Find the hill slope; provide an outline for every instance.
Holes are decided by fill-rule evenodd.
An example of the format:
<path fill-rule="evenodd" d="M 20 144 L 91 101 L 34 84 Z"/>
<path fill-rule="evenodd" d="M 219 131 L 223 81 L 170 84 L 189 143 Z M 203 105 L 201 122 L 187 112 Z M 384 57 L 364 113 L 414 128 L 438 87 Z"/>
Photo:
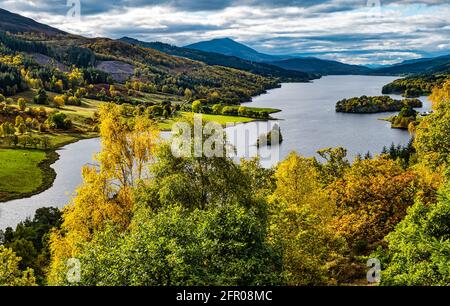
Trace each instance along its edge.
<path fill-rule="evenodd" d="M 407 75 L 411 74 L 434 73 L 450 73 L 450 55 L 443 56 L 429 59 L 422 59 L 399 64 L 389 67 L 374 70 L 375 74 L 394 75 Z"/>
<path fill-rule="evenodd" d="M 361 74 L 370 74 L 372 71 L 372 69 L 362 66 L 345 64 L 336 61 L 324 60 L 316 58 L 294 58 L 275 62 L 271 62 L 271 64 L 281 67 L 285 69 L 297 70 L 306 72 L 311 73 L 316 73 L 324 75 L 338 75 Z"/>
<path fill-rule="evenodd" d="M 278 60 L 283 57 L 274 56 L 261 53 L 245 45 L 228 38 L 224 38 L 222 39 L 212 39 L 214 40 L 200 42 L 185 46 L 185 48 L 198 50 L 208 52 L 214 52 L 230 56 L 235 56 L 246 60 L 258 62 L 266 62 Z"/>
<path fill-rule="evenodd" d="M 160 51 L 170 55 L 188 58 L 194 60 L 203 62 L 209 65 L 217 65 L 246 71 L 264 76 L 280 78 L 283 81 L 307 81 L 315 77 L 300 71 L 287 70 L 273 65 L 248 61 L 234 56 L 229 56 L 217 53 L 179 47 L 159 42 L 145 42 L 124 36 L 120 41 Z"/>
<path fill-rule="evenodd" d="M 310 57 L 303 58 L 286 55 L 287 56 L 278 56 L 263 54 L 251 48 L 228 38 L 223 39 L 217 39 L 201 42 L 186 46 L 185 48 L 193 49 L 208 52 L 214 52 L 230 56 L 234 56 L 251 61 L 262 62 L 270 65 L 277 66 L 286 70 L 292 70 L 315 74 L 327 75 L 334 74 L 342 75 L 349 74 L 368 74 L 372 73 L 372 69 L 362 66 L 350 65 L 334 61 L 326 60 Z"/>
<path fill-rule="evenodd" d="M 0 8 L 0 30 L 9 32 L 13 33 L 26 32 L 43 33 L 47 35 L 67 34 L 65 32 L 47 25 L 39 23 L 30 18 L 25 17 L 8 11 Z"/>

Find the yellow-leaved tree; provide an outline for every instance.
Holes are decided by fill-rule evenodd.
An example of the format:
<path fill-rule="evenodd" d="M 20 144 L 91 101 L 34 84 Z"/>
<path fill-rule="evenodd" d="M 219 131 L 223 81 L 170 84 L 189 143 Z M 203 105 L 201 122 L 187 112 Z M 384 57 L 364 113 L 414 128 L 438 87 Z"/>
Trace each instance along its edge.
<path fill-rule="evenodd" d="M 16 255 L 12 250 L 0 245 L 0 286 L 36 286 L 36 281 L 34 275 L 33 270 L 29 268 L 24 271 L 19 270 L 19 265 L 21 258 Z"/>
<path fill-rule="evenodd" d="M 269 199 L 270 204 L 269 235 L 271 241 L 279 248 L 282 255 L 283 275 L 287 284 L 292 285 L 319 285 L 336 283 L 332 272 L 341 257 L 341 251 L 344 245 L 344 241 L 335 235 L 331 229 L 330 223 L 334 207 L 324 190 L 319 181 L 319 174 L 314 164 L 314 160 L 301 157 L 292 152 L 284 161 L 279 164 L 275 172 L 276 184 L 276 189 Z"/>
<path fill-rule="evenodd" d="M 434 113 L 424 118 L 419 125 L 416 132 L 415 147 L 419 156 L 419 160 L 437 172 L 441 172 L 449 165 L 450 143 L 450 78 L 440 87 L 435 87 L 430 98 L 432 100 Z"/>
<path fill-rule="evenodd" d="M 51 233 L 50 246 L 52 259 L 48 278 L 49 284 L 59 284 L 67 269 L 66 264 L 67 260 L 76 256 L 80 251 L 85 243 L 91 241 L 94 236 L 105 229 L 108 224 L 112 224 L 118 231 L 125 230 L 128 226 L 132 217 L 133 203 L 132 189 L 136 182 L 145 178 L 145 166 L 151 161 L 154 149 L 159 139 L 159 133 L 157 128 L 151 120 L 140 115 L 131 121 L 121 117 L 120 107 L 114 104 L 106 104 L 101 106 L 99 111 L 100 121 L 100 132 L 102 144 L 102 150 L 96 157 L 99 167 L 84 167 L 83 172 L 83 183 L 77 190 L 71 204 L 63 208 L 63 222 L 60 229 Z"/>

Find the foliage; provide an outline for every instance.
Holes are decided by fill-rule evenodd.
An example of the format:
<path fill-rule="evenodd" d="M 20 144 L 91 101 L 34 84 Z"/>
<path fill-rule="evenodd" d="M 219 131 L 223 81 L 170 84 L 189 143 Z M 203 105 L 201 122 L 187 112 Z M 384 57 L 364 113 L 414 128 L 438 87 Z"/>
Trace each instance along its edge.
<path fill-rule="evenodd" d="M 14 66 L 6 64 L 0 61 L 0 94 L 8 96 L 13 95 L 17 93 L 26 89 L 26 85 L 18 68 Z"/>
<path fill-rule="evenodd" d="M 448 158 L 450 151 L 450 81 L 448 81 L 440 88 L 438 87 L 434 89 L 431 99 L 434 103 L 433 107 L 434 111 L 431 115 L 427 116 L 422 120 L 417 129 L 415 145 L 420 160 L 424 162 L 433 168 L 437 168 L 448 163 Z"/>
<path fill-rule="evenodd" d="M 81 285 L 187 285 L 260 285 L 277 283 L 276 270 L 277 265 L 273 252 L 264 240 L 264 227 L 259 215 L 254 209 L 247 209 L 238 205 L 216 206 L 210 210 L 188 209 L 174 204 L 154 212 L 145 206 L 139 207 L 135 213 L 131 230 L 118 239 L 114 230 L 108 231 L 92 242 L 79 257 L 83 267 Z"/>
<path fill-rule="evenodd" d="M 328 191 L 335 202 L 337 209 L 333 227 L 338 234 L 344 236 L 354 251 L 365 253 L 367 248 L 371 249 L 384 238 L 384 236 L 392 230 L 396 224 L 402 220 L 406 213 L 406 209 L 413 204 L 416 190 L 414 173 L 405 170 L 396 162 L 382 158 L 377 158 L 366 160 L 356 160 L 354 164 L 346 170 L 342 178 L 337 180 L 328 187 Z"/>
<path fill-rule="evenodd" d="M 383 259 L 382 285 L 398 285 L 421 286 L 440 285 L 447 286 L 450 282 L 450 258 L 449 254 L 450 246 L 450 229 L 449 225 L 450 215 L 450 186 L 448 183 L 440 189 L 437 203 L 426 205 L 419 201 L 410 208 L 406 217 L 386 238 L 388 245 L 386 250 L 379 249 L 375 256 Z"/>
<path fill-rule="evenodd" d="M 330 226 L 331 217 L 335 207 L 326 194 L 319 181 L 319 174 L 314 166 L 313 160 L 300 157 L 292 152 L 284 161 L 279 164 L 275 173 L 276 183 L 276 190 L 270 198 L 270 238 L 281 249 L 283 262 L 283 269 L 282 273 L 288 285 L 316 285 L 331 284 L 337 281 L 331 271 L 337 264 L 343 251 L 344 241 L 334 234 Z"/>
<path fill-rule="evenodd" d="M 22 271 L 19 269 L 19 265 L 21 258 L 16 255 L 13 251 L 1 245 L 0 246 L 0 286 L 32 286 L 36 285 L 35 278 L 32 269 L 27 269 L 26 271 Z"/>
<path fill-rule="evenodd" d="M 49 115 L 47 120 L 46 121 L 46 125 L 47 125 L 49 129 L 56 130 L 54 129 L 61 130 L 67 130 L 71 128 L 72 127 L 72 123 L 70 119 L 68 119 L 66 113 L 57 112 Z"/>
<path fill-rule="evenodd" d="M 39 208 L 36 212 L 33 220 L 28 219 L 22 222 L 17 225 L 15 231 L 8 227 L 4 232 L 0 231 L 0 237 L 3 237 L 0 242 L 4 246 L 11 249 L 16 254 L 22 258 L 18 266 L 24 272 L 31 268 L 34 271 L 38 284 L 45 284 L 45 273 L 50 261 L 50 256 L 48 248 L 48 244 L 49 232 L 54 228 L 59 226 L 61 221 L 61 212 L 55 208 Z"/>
<path fill-rule="evenodd" d="M 343 100 L 337 102 L 336 107 L 336 112 L 355 113 L 370 113 L 387 112 L 400 111 L 404 107 L 419 108 L 423 106 L 421 101 L 418 99 L 413 99 L 395 100 L 387 96 L 382 96 L 372 97 L 362 96 L 358 98 L 343 99 Z"/>
<path fill-rule="evenodd" d="M 401 94 L 408 98 L 413 98 L 421 96 L 430 95 L 434 87 L 441 86 L 448 76 L 447 75 L 431 74 L 432 75 L 426 74 L 428 75 L 420 75 L 408 77 L 396 80 L 384 86 L 382 90 L 382 94 Z"/>
<path fill-rule="evenodd" d="M 63 222 L 60 230 L 52 233 L 50 246 L 52 261 L 49 276 L 49 283 L 57 283 L 61 281 L 61 273 L 65 268 L 65 261 L 81 252 L 82 245 L 92 240 L 96 234 L 102 232 L 110 222 L 115 225 L 116 230 L 125 230 L 129 224 L 133 205 L 131 187 L 145 176 L 144 166 L 152 157 L 152 147 L 157 140 L 157 136 L 150 121 L 144 117 L 135 118 L 134 123 L 129 126 L 121 118 L 120 107 L 112 104 L 105 104 L 100 111 L 102 146 L 102 151 L 97 157 L 100 172 L 96 168 L 84 167 L 83 172 L 83 184 L 79 188 L 72 204 L 63 209 Z"/>
<path fill-rule="evenodd" d="M 49 103 L 48 98 L 46 91 L 42 88 L 40 89 L 39 89 L 37 94 L 34 98 L 34 103 L 36 104 L 43 105 L 47 105 Z"/>

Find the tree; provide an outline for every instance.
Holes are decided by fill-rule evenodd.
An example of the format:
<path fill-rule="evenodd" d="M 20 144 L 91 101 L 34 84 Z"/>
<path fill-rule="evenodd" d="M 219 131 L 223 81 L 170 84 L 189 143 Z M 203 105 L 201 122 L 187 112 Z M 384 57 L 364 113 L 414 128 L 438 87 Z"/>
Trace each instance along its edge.
<path fill-rule="evenodd" d="M 197 113 L 202 113 L 202 108 L 203 110 L 202 104 L 200 100 L 197 100 L 192 103 L 192 112 Z"/>
<path fill-rule="evenodd" d="M 64 96 L 60 95 L 56 96 L 55 96 L 53 100 L 54 105 L 58 108 L 60 108 L 64 106 L 65 102 Z"/>
<path fill-rule="evenodd" d="M 207 158 L 197 158 L 190 156 L 175 158 L 169 144 L 162 142 L 155 156 L 155 162 L 151 168 L 152 175 L 138 185 L 133 200 L 134 206 L 130 223 L 126 232 L 115 220 L 101 230 L 92 228 L 94 206 L 90 200 L 84 209 L 91 209 L 85 214 L 90 218 L 85 220 L 84 214 L 74 213 L 71 222 L 76 222 L 80 231 L 90 238 L 87 243 L 78 243 L 81 249 L 75 253 L 83 266 L 80 285 L 258 285 L 282 283 L 279 275 L 281 262 L 276 251 L 266 240 L 267 218 L 267 208 L 262 193 L 252 191 L 250 187 L 258 185 L 256 172 L 247 167 L 245 171 L 227 157 Z M 59 276 L 54 284 L 65 284 L 66 279 Z M 100 197 L 91 193 L 77 192 L 86 196 Z M 58 275 L 65 275 L 65 269 L 60 269 Z M 104 216 L 106 210 L 102 208 L 100 216 Z"/>
<path fill-rule="evenodd" d="M 15 126 L 18 127 L 22 124 L 26 123 L 25 122 L 22 116 L 18 115 L 17 117 L 16 115 L 15 122 Z"/>
<path fill-rule="evenodd" d="M 67 118 L 67 115 L 63 113 L 57 112 L 58 113 L 54 113 L 50 114 L 45 122 L 49 129 L 53 129 L 67 130 L 71 128 L 72 124 L 71 120 Z"/>
<path fill-rule="evenodd" d="M 65 262 L 80 253 L 84 245 L 89 242 L 98 234 L 105 230 L 108 224 L 113 224 L 118 233 L 125 230 L 129 225 L 132 216 L 133 200 L 132 188 L 146 177 L 147 173 L 144 168 L 153 157 L 154 146 L 158 141 L 158 132 L 155 128 L 153 122 L 143 116 L 136 117 L 131 125 L 122 119 L 120 106 L 112 104 L 105 104 L 100 107 L 100 133 L 102 141 L 102 150 L 96 158 L 99 163 L 99 170 L 95 167 L 83 167 L 83 183 L 79 188 L 72 204 L 64 209 L 61 229 L 52 233 L 50 241 L 50 249 L 52 256 L 49 277 L 50 284 L 60 283 L 65 275 L 60 273 L 66 269 Z"/>
<path fill-rule="evenodd" d="M 177 203 L 194 208 L 205 209 L 211 205 L 225 205 L 230 202 L 235 203 L 245 203 L 249 201 L 249 194 L 251 194 L 247 180 L 248 179 L 234 162 L 226 157 L 226 145 L 224 141 L 221 145 L 217 144 L 218 147 L 222 147 L 223 153 L 219 156 L 207 157 L 203 154 L 199 157 L 194 155 L 194 132 L 193 121 L 189 122 L 192 140 L 189 149 L 191 154 L 187 156 L 178 157 L 174 155 L 171 144 L 163 144 L 158 147 L 155 153 L 155 157 L 159 162 L 151 166 L 152 178 L 146 192 L 149 203 L 152 207 L 157 207 L 166 206 L 172 203 Z M 206 139 L 210 135 L 205 135 Z"/>
<path fill-rule="evenodd" d="M 335 235 L 330 225 L 331 217 L 334 209 L 334 205 L 327 196 L 318 179 L 319 175 L 311 159 L 303 158 L 292 152 L 284 161 L 279 164 L 275 173 L 276 183 L 276 188 L 270 199 L 270 238 L 281 250 L 283 261 L 283 275 L 288 285 L 319 285 L 337 283 L 332 271 L 338 261 L 342 257 L 344 241 Z"/>
<path fill-rule="evenodd" d="M 450 282 L 450 258 L 449 254 L 450 246 L 450 230 L 449 226 L 450 214 L 450 185 L 448 182 L 440 189 L 437 203 L 426 205 L 419 201 L 414 204 L 408 211 L 408 213 L 404 220 L 400 222 L 394 231 L 385 237 L 389 247 L 385 250 L 379 249 L 373 256 L 382 259 L 383 268 L 381 281 L 383 285 L 418 286 L 433 286 L 438 285 L 447 286 Z"/>
<path fill-rule="evenodd" d="M 146 286 L 195 285 L 258 285 L 279 284 L 278 270 L 279 264 L 274 252 L 265 241 L 264 224 L 255 209 L 230 204 L 226 206 L 217 206 L 210 210 L 190 210 L 174 204 L 154 212 L 145 205 L 137 207 L 133 223 L 140 226 L 133 226 L 130 232 L 118 237 L 112 228 L 92 242 L 79 257 L 82 267 L 81 285 L 123 285 Z"/>
<path fill-rule="evenodd" d="M 16 128 L 18 133 L 21 134 L 25 134 L 27 131 L 28 130 L 26 124 L 23 122 L 19 124 Z"/>
<path fill-rule="evenodd" d="M 122 120 L 121 114 L 122 110 L 120 107 L 113 104 L 107 104 L 100 107 L 100 133 L 102 137 L 102 152 L 96 157 L 100 163 L 102 171 L 115 178 L 119 181 L 122 186 L 133 186 L 136 181 L 143 179 L 144 169 L 145 164 L 151 159 L 157 142 L 159 137 L 159 133 L 153 121 L 140 114 L 134 119 L 134 123 L 130 126 L 126 121 Z"/>
<path fill-rule="evenodd" d="M 208 95 L 208 103 L 215 104 L 213 103 L 218 103 L 220 100 L 220 94 L 216 91 L 214 91 Z"/>
<path fill-rule="evenodd" d="M 25 111 L 26 107 L 26 102 L 24 98 L 20 98 L 17 100 L 17 104 L 19 108 L 21 111 Z"/>
<path fill-rule="evenodd" d="M 187 101 L 190 101 L 192 98 L 193 93 L 192 92 L 189 88 L 186 88 L 184 92 L 184 96 Z"/>
<path fill-rule="evenodd" d="M 353 252 L 364 254 L 378 245 L 382 240 L 405 216 L 407 208 L 413 204 L 417 189 L 417 177 L 412 171 L 406 171 L 395 161 L 383 158 L 358 160 L 343 174 L 342 178 L 338 179 L 328 187 L 328 192 L 336 204 L 337 209 L 332 226 L 338 234 L 346 238 Z"/>
<path fill-rule="evenodd" d="M 220 104 L 215 104 L 212 106 L 212 110 L 213 114 L 219 115 L 223 113 L 222 112 L 223 106 Z"/>
<path fill-rule="evenodd" d="M 247 111 L 246 107 L 240 106 L 238 109 L 238 115 L 243 117 L 247 116 Z"/>
<path fill-rule="evenodd" d="M 43 105 L 47 105 L 48 103 L 48 97 L 46 91 L 42 88 L 40 89 L 39 89 L 37 94 L 34 98 L 34 103 L 36 104 Z"/>
<path fill-rule="evenodd" d="M 339 178 L 342 178 L 345 172 L 350 166 L 350 164 L 347 158 L 347 150 L 343 148 L 340 147 L 336 148 L 328 148 L 320 150 L 317 152 L 319 156 L 325 160 L 325 163 L 315 162 L 315 165 L 318 170 L 320 174 L 320 179 L 324 184 L 328 184 Z"/>
<path fill-rule="evenodd" d="M 13 135 L 15 131 L 14 127 L 11 123 L 7 122 L 4 122 L 0 127 L 0 136 L 3 137 L 7 137 Z"/>
<path fill-rule="evenodd" d="M 433 93 L 430 98 L 433 102 L 434 113 L 424 118 L 416 129 L 416 135 L 415 146 L 420 160 L 429 166 L 434 169 L 441 169 L 447 165 L 449 161 L 448 158 L 450 151 L 450 79 L 441 87 L 436 87 L 433 91 Z"/>
<path fill-rule="evenodd" d="M 19 269 L 19 265 L 21 258 L 17 256 L 13 251 L 0 245 L 0 286 L 32 286 L 36 285 L 36 283 L 34 275 L 33 270 L 29 269 L 22 271 Z"/>

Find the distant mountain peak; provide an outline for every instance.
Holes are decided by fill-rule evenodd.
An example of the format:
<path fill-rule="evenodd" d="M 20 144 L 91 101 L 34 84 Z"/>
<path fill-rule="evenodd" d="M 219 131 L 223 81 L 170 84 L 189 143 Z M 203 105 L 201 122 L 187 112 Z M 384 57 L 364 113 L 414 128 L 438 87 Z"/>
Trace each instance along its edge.
<path fill-rule="evenodd" d="M 216 38 L 211 40 L 199 42 L 185 46 L 185 48 L 193 49 L 208 52 L 214 52 L 230 56 L 235 56 L 247 60 L 257 62 L 265 62 L 279 60 L 281 57 L 261 53 L 249 47 L 230 38 L 226 37 L 224 38 Z"/>

